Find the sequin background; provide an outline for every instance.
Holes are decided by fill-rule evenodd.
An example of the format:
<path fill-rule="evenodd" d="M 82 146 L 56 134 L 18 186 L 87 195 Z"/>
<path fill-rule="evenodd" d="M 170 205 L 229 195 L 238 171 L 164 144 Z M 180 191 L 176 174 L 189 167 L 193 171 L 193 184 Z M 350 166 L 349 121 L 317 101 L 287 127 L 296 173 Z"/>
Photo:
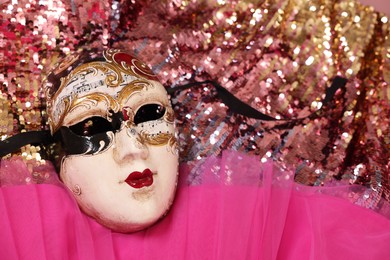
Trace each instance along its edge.
<path fill-rule="evenodd" d="M 223 149 L 233 149 L 256 155 L 261 160 L 275 160 L 283 167 L 295 169 L 295 181 L 308 185 L 334 185 L 338 183 L 354 183 L 369 187 L 363 199 L 364 206 L 371 208 L 379 207 L 381 198 L 390 201 L 389 149 L 390 53 L 389 20 L 386 16 L 353 0 L 314 0 L 234 1 L 214 0 L 192 1 L 177 0 L 151 1 L 97 1 L 1 0 L 0 5 L 0 131 L 2 139 L 24 131 L 46 129 L 45 97 L 39 86 L 47 69 L 67 53 L 81 47 L 118 47 L 130 49 L 142 60 L 149 64 L 168 88 L 196 80 L 212 79 L 217 81 L 239 98 L 265 114 L 278 118 L 291 118 L 303 117 L 322 107 L 321 99 L 334 76 L 339 75 L 348 79 L 347 87 L 337 92 L 333 100 L 311 119 L 289 124 L 248 119 L 230 112 L 228 107 L 218 99 L 212 86 L 204 86 L 179 93 L 172 98 L 180 131 L 181 159 L 191 163 L 194 172 L 189 181 L 193 184 L 203 181 L 199 170 L 207 156 L 218 155 Z M 27 146 L 20 153 L 27 163 L 32 161 L 44 164 L 39 147 Z"/>

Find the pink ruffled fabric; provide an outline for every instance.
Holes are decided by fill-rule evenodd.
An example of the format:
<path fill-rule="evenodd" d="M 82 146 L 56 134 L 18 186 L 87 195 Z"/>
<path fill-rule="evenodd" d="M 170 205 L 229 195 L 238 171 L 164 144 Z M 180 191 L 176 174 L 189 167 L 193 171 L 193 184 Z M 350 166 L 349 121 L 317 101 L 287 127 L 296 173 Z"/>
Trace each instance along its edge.
<path fill-rule="evenodd" d="M 59 181 L 53 165 L 48 162 L 39 162 L 35 160 L 29 160 L 27 165 L 21 157 L 16 156 L 6 160 L 0 160 L 0 186 L 9 186 L 31 184 L 39 184 L 44 183 L 49 184 L 57 184 L 62 185 Z"/>
<path fill-rule="evenodd" d="M 295 184 L 289 173 L 276 168 L 272 163 L 260 164 L 257 159 L 233 152 L 225 152 L 222 158 L 209 158 L 202 168 L 195 171 L 183 164 L 181 168 L 181 180 L 174 205 L 168 215 L 155 225 L 143 231 L 130 234 L 113 233 L 82 213 L 68 190 L 60 184 L 5 185 L 0 188 L 0 259 L 268 259 L 387 259 L 389 255 L 390 233 L 390 224 L 389 215 L 379 214 L 371 210 L 352 204 L 349 200 L 327 194 L 358 195 L 348 186 L 322 188 L 306 187 Z M 186 185 L 188 178 L 199 178 L 199 185 Z"/>

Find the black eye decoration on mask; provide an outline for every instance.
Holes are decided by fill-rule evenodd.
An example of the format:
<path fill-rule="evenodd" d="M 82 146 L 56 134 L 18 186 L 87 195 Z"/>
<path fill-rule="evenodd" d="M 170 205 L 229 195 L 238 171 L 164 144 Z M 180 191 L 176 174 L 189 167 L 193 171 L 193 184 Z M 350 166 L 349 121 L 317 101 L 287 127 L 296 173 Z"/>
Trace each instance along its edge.
<path fill-rule="evenodd" d="M 112 132 L 114 133 L 120 129 L 121 123 L 123 120 L 123 116 L 122 112 L 115 113 L 110 110 L 110 121 L 102 117 L 96 116 L 88 118 L 78 123 L 68 127 L 63 126 L 59 129 L 58 134 L 59 135 L 65 150 L 68 155 L 83 154 L 95 154 L 107 149 L 112 141 L 111 136 L 107 132 Z"/>
<path fill-rule="evenodd" d="M 112 140 L 111 136 L 107 134 L 107 132 L 100 133 L 90 136 L 81 136 L 76 134 L 70 130 L 70 128 L 64 126 L 59 129 L 57 133 L 59 135 L 65 150 L 66 154 L 71 155 L 81 154 L 90 155 L 103 151 L 107 149 Z"/>
<path fill-rule="evenodd" d="M 135 125 L 146 122 L 160 119 L 165 115 L 166 109 L 165 107 L 159 104 L 147 104 L 141 106 L 134 115 L 134 118 L 129 118 L 128 114 L 126 114 L 126 109 L 121 112 L 115 113 L 110 110 L 110 121 L 103 117 L 95 116 L 91 117 L 71 126 L 67 127 L 64 126 L 60 128 L 60 136 L 66 152 L 69 155 L 81 154 L 90 155 L 102 152 L 108 148 L 112 141 L 112 135 L 109 135 L 108 132 L 116 133 L 120 128 L 122 120 L 123 121 L 131 120 Z"/>
<path fill-rule="evenodd" d="M 113 125 L 106 119 L 102 117 L 94 116 L 95 117 L 88 118 L 76 124 L 69 127 L 70 130 L 77 135 L 82 136 L 90 136 L 95 135 L 100 133 L 104 133 L 110 131 L 114 131 L 117 129 L 114 129 Z"/>
<path fill-rule="evenodd" d="M 165 114 L 166 110 L 164 106 L 157 104 L 147 104 L 142 106 L 137 110 L 137 111 L 134 117 L 134 124 L 137 125 L 144 122 L 156 120 L 161 119 Z"/>

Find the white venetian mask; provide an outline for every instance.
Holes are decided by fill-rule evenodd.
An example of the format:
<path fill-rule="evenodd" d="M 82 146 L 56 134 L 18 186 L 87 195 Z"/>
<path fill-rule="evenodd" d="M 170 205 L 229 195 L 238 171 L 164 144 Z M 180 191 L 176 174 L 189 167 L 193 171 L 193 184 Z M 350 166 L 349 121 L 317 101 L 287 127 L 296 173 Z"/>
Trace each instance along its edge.
<path fill-rule="evenodd" d="M 60 176 L 65 185 L 73 192 L 78 203 L 82 210 L 103 225 L 119 232 L 133 232 L 147 227 L 154 223 L 166 213 L 173 200 L 177 182 L 178 160 L 173 113 L 166 91 L 147 67 L 129 54 L 116 50 L 108 50 L 86 62 L 79 62 L 83 59 L 77 55 L 71 56 L 49 75 L 48 112 L 52 133 L 60 133 L 67 155 L 62 159 Z M 53 82 L 58 78 L 62 78 L 56 90 Z"/>

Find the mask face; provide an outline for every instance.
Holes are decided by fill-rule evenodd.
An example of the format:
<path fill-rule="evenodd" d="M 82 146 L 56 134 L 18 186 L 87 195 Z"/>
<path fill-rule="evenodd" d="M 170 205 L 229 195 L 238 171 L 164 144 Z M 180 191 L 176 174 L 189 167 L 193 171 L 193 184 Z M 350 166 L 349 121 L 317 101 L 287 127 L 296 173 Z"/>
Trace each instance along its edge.
<path fill-rule="evenodd" d="M 65 185 L 72 191 L 79 205 L 83 211 L 103 225 L 119 232 L 133 232 L 147 227 L 154 223 L 166 213 L 172 203 L 177 182 L 178 160 L 173 113 L 166 91 L 146 66 L 128 54 L 113 50 L 103 51 L 103 59 L 87 62 L 67 69 L 71 72 L 61 78 L 61 84 L 53 96 L 48 101 L 48 111 L 52 132 L 60 134 L 67 154 L 62 160 L 60 176 Z"/>

